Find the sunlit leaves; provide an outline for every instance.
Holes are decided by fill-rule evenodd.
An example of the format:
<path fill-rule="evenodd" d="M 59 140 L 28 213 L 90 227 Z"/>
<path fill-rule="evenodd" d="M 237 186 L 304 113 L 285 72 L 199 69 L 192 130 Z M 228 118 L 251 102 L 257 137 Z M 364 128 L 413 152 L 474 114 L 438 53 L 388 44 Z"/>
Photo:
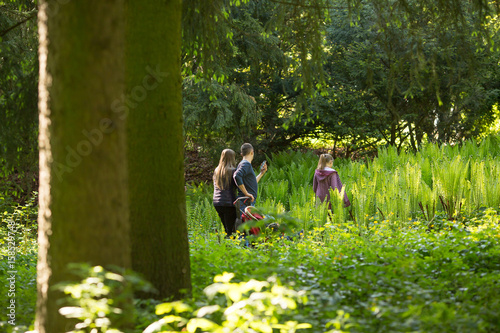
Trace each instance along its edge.
<path fill-rule="evenodd" d="M 83 279 L 79 282 L 64 282 L 56 285 L 55 289 L 61 291 L 68 295 L 64 301 L 67 305 L 60 308 L 59 313 L 67 318 L 77 319 L 73 332 L 120 332 L 117 328 L 126 323 L 131 324 L 133 317 L 130 302 L 134 291 L 152 292 L 151 285 L 133 273 L 120 268 L 114 267 L 109 270 L 105 269 L 101 266 L 91 266 L 87 264 L 73 264 L 68 266 L 71 273 Z"/>
<path fill-rule="evenodd" d="M 186 314 L 181 317 L 169 315 L 148 327 L 145 332 L 150 333 L 158 331 L 160 327 L 173 329 L 179 328 L 188 332 L 196 332 L 198 328 L 206 332 L 255 332 L 272 333 L 274 327 L 282 332 L 289 332 L 300 329 L 310 328 L 311 325 L 294 321 L 287 321 L 280 324 L 279 320 L 284 313 L 297 308 L 297 301 L 303 301 L 302 292 L 296 292 L 277 283 L 276 278 L 271 277 L 266 281 L 251 279 L 247 282 L 233 283 L 231 281 L 235 274 L 225 272 L 221 275 L 217 275 L 214 279 L 215 283 L 205 288 L 205 293 L 210 301 L 218 302 L 218 304 L 204 306 L 193 312 L 193 315 Z M 161 304 L 157 306 L 157 314 L 172 311 L 178 306 L 179 302 Z"/>
<path fill-rule="evenodd" d="M 179 302 L 175 302 L 165 303 L 161 304 L 156 307 L 156 314 L 159 315 L 165 314 L 174 311 L 177 313 L 187 312 L 188 311 L 192 311 L 191 307 L 183 303 L 178 301 Z"/>

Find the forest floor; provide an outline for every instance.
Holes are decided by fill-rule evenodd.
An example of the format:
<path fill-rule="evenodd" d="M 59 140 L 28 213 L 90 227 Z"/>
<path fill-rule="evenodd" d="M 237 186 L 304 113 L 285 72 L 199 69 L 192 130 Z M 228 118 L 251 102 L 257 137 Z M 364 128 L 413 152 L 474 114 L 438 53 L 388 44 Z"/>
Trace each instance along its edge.
<path fill-rule="evenodd" d="M 190 183 L 211 182 L 212 177 L 214 169 L 217 165 L 213 162 L 208 154 L 204 153 L 197 149 L 189 148 L 191 149 L 185 149 L 184 152 L 185 182 Z"/>

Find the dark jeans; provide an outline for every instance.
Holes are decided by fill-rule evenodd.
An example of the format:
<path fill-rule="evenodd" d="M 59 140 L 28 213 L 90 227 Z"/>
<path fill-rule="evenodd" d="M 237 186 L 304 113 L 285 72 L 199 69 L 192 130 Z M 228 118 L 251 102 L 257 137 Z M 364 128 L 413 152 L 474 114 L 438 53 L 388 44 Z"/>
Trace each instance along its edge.
<path fill-rule="evenodd" d="M 235 221 L 237 216 L 235 207 L 233 206 L 214 206 L 221 220 L 224 227 L 225 231 L 228 236 L 235 232 Z"/>

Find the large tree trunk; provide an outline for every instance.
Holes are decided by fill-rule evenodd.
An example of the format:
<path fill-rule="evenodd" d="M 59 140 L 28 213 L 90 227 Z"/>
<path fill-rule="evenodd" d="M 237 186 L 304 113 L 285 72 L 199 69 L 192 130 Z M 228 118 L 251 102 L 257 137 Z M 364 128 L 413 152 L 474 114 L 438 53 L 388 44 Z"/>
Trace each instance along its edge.
<path fill-rule="evenodd" d="M 63 294 L 50 289 L 57 283 L 72 277 L 66 271 L 68 263 L 85 262 L 95 265 L 116 265 L 130 268 L 130 247 L 129 238 L 125 127 L 124 121 L 112 108 L 113 101 L 120 98 L 124 90 L 124 79 L 123 0 L 77 0 L 71 1 L 41 0 L 39 9 L 40 67 L 39 95 L 40 123 L 39 145 L 40 149 L 39 227 L 38 295 L 36 329 L 40 333 L 53 333 L 66 332 L 71 328 L 66 320 L 58 314 L 58 301 Z"/>
<path fill-rule="evenodd" d="M 189 252 L 185 211 L 182 116 L 182 94 L 180 66 L 181 48 L 181 0 L 160 0 L 142 1 L 126 0 L 127 27 L 126 32 L 126 75 L 127 95 L 119 106 L 123 112 L 128 112 L 128 151 L 132 264 L 134 270 L 144 275 L 159 292 L 155 297 L 162 298 L 172 296 L 179 299 L 182 295 L 181 290 L 189 291 L 191 287 Z"/>

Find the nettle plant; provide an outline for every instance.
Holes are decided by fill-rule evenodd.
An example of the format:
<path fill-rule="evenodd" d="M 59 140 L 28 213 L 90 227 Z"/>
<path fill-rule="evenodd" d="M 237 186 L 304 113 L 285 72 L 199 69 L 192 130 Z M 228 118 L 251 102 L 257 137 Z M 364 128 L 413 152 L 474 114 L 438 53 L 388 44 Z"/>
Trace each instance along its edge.
<path fill-rule="evenodd" d="M 215 283 L 205 288 L 204 292 L 212 304 L 195 309 L 189 305 L 179 301 L 160 304 L 156 308 L 156 314 L 165 316 L 147 328 L 143 333 L 187 331 L 192 333 L 200 331 L 207 332 L 258 332 L 269 333 L 276 329 L 281 333 L 294 332 L 300 329 L 311 328 L 311 324 L 288 320 L 283 320 L 284 316 L 297 308 L 297 303 L 303 303 L 307 301 L 304 291 L 295 291 L 280 285 L 275 276 L 263 281 L 252 279 L 245 282 L 230 282 L 234 278 L 234 273 L 224 273 L 213 278 Z"/>

